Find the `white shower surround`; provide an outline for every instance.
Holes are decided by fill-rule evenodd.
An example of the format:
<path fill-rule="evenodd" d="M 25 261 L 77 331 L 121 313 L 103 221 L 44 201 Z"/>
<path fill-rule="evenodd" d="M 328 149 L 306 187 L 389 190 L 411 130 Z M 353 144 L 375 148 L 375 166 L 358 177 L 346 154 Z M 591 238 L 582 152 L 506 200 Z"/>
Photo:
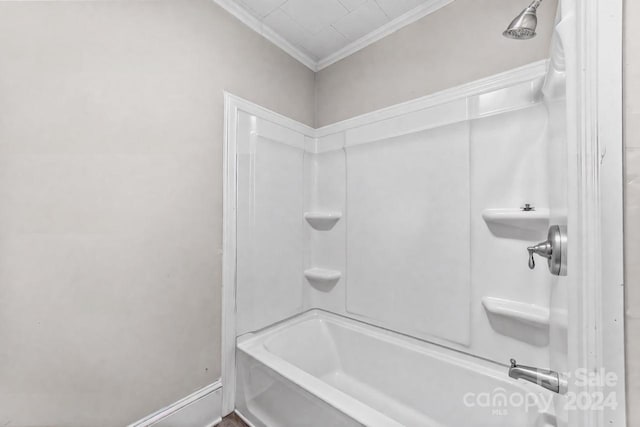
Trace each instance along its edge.
<path fill-rule="evenodd" d="M 517 208 L 522 192 L 539 201 L 546 199 L 545 182 L 530 186 L 526 177 L 543 166 L 547 146 L 543 137 L 547 119 L 541 100 L 541 87 L 548 64 L 544 61 L 445 92 L 370 115 L 321 130 L 327 133 L 321 137 L 272 115 L 249 108 L 237 110 L 237 137 L 238 187 L 238 240 L 244 249 L 238 252 L 236 311 L 237 335 L 254 332 L 309 309 L 319 308 L 438 344 L 443 358 L 454 355 L 447 347 L 498 362 L 492 374 L 497 377 L 508 357 L 524 358 L 530 364 L 548 366 L 547 341 L 535 343 L 518 341 L 492 330 L 482 307 L 481 297 L 513 291 L 512 299 L 548 306 L 549 277 L 545 269 L 527 272 L 522 239 L 495 239 L 484 224 L 481 214 L 487 203 L 510 203 Z M 502 285 L 485 286 L 481 282 L 490 281 L 491 272 L 481 274 L 472 289 L 469 275 L 472 267 L 470 251 L 481 254 L 482 250 L 471 245 L 470 226 L 487 237 L 475 240 L 488 247 L 489 258 L 476 258 L 500 272 Z M 469 170 L 471 154 L 476 159 L 474 168 L 492 167 L 494 154 L 485 145 L 494 146 L 509 166 L 498 174 L 515 180 L 492 196 L 491 183 Z M 393 211 L 396 204 L 416 210 L 400 222 L 407 228 L 397 245 L 406 245 L 395 262 L 386 262 L 397 248 L 389 247 L 392 252 L 373 254 L 383 249 L 369 242 L 357 247 L 364 235 L 384 241 L 393 240 L 400 227 L 390 225 L 407 213 Z M 346 212 L 346 221 L 340 221 L 329 231 L 315 231 L 303 221 L 303 211 Z M 329 285 L 316 283 L 324 266 L 327 278 L 332 269 L 343 273 Z M 315 271 L 314 281 L 301 278 L 305 267 Z M 526 237 L 542 240 L 546 230 L 541 228 Z M 458 269 L 459 279 L 446 281 L 451 269 Z M 396 199 L 387 212 L 382 206 L 390 196 Z M 517 138 L 528 126 L 532 136 Z M 480 196 L 482 203 L 470 204 L 469 198 Z M 363 262 L 359 265 L 346 265 L 349 258 Z M 388 185 L 387 196 L 379 199 L 383 186 Z M 513 318 L 509 318 L 505 325 L 513 330 Z M 353 195 L 345 195 L 347 181 Z M 304 240 L 307 248 L 303 251 L 297 246 Z M 356 223 L 364 229 L 351 231 Z M 503 264 L 491 260 L 496 254 Z M 366 203 L 361 197 L 375 197 Z M 374 152 L 382 150 L 374 162 Z M 370 213 L 380 219 L 372 222 Z M 387 163 L 395 155 L 396 163 Z M 416 171 L 407 176 L 406 169 Z M 398 298 L 395 307 L 389 303 Z"/>
<path fill-rule="evenodd" d="M 578 203 L 585 203 L 578 219 L 572 226 L 574 233 L 585 233 L 605 246 L 596 252 L 591 248 L 577 249 L 570 255 L 576 266 L 581 265 L 588 259 L 599 265 L 621 249 L 621 211 L 615 202 L 619 197 L 616 186 L 621 163 L 618 153 L 609 154 L 606 159 L 599 154 L 608 146 L 610 150 L 617 148 L 619 129 L 615 122 L 616 110 L 603 106 L 599 110 L 596 98 L 589 98 L 588 78 L 584 73 L 595 72 L 585 65 L 576 72 L 577 88 L 585 98 L 584 105 L 595 110 L 601 124 L 598 131 L 600 137 L 609 136 L 604 147 L 598 147 L 596 135 L 587 133 L 582 146 L 570 146 L 570 156 L 581 154 L 579 168 L 569 170 L 571 184 L 580 189 L 579 193 L 589 196 L 578 196 Z M 307 136 L 301 146 L 308 152 L 317 153 L 339 149 L 344 143 L 332 136 L 336 133 L 411 111 L 439 104 L 455 93 L 464 93 L 475 85 L 471 84 L 429 97 L 326 127 L 318 130 L 314 130 L 232 96 L 227 95 L 227 153 L 225 198 L 226 214 L 225 242 L 224 335 L 223 379 L 224 383 L 223 414 L 233 410 L 235 391 L 235 364 L 234 357 L 235 319 L 233 306 L 235 299 L 233 254 L 235 250 L 234 222 L 235 206 L 231 201 L 235 198 L 235 189 L 228 185 L 235 180 L 235 165 L 229 163 L 235 156 L 234 147 L 228 142 L 235 140 L 235 122 L 239 110 L 250 112 L 280 123 Z M 569 346 L 578 345 L 570 348 L 569 366 L 598 367 L 605 363 L 611 370 L 623 373 L 621 319 L 608 317 L 620 315 L 622 304 L 622 295 L 609 292 L 602 295 L 607 299 L 602 307 L 604 318 L 600 319 L 573 306 L 569 316 L 574 320 L 569 323 Z M 616 17 L 620 12 L 615 4 L 608 4 L 609 16 L 604 17 L 596 12 L 599 3 L 590 1 L 577 7 L 579 22 L 597 25 L 612 31 L 600 33 L 600 40 L 615 39 Z M 624 404 L 615 409 L 606 411 L 596 416 L 587 412 L 569 413 L 568 425 L 599 425 L 598 420 L 608 419 L 611 425 L 624 425 Z M 611 280 L 621 275 L 621 267 L 611 263 L 603 271 L 605 275 L 598 279 L 593 274 L 593 265 L 585 271 L 580 271 L 579 276 L 590 281 L 597 291 L 603 284 L 602 280 Z M 614 71 L 598 74 L 601 90 L 610 102 L 616 100 L 620 82 Z M 597 293 L 586 291 L 586 285 L 575 280 L 568 290 L 570 298 L 577 296 L 584 301 L 597 301 Z M 585 111 L 575 111 L 576 106 L 570 106 L 569 126 L 573 126 L 571 120 L 577 121 L 576 128 L 582 131 L 589 128 L 592 118 L 584 117 Z M 586 41 L 592 34 L 579 34 L 579 44 L 586 47 L 586 53 L 581 50 L 577 63 L 584 64 L 597 55 L 588 49 L 592 46 Z M 606 352 L 602 350 L 603 341 L 592 339 L 594 332 L 582 325 L 590 325 L 595 323 L 607 342 Z M 603 197 L 614 204 L 604 211 L 594 195 L 601 195 L 604 188 L 609 189 Z M 604 177 L 603 181 L 596 183 L 581 177 L 588 177 L 590 173 Z M 618 396 L 624 398 L 624 385 L 622 381 L 618 384 Z M 585 348 L 597 357 L 583 360 Z M 490 79 L 487 91 L 501 86 Z M 602 162 L 592 163 L 588 159 L 595 154 Z M 570 196 L 570 211 L 576 207 L 574 196 Z M 606 232 L 601 236 L 598 230 L 602 225 Z M 611 62 L 612 56 L 600 55 L 600 62 L 604 56 Z M 588 385 L 574 390 L 590 390 Z"/>

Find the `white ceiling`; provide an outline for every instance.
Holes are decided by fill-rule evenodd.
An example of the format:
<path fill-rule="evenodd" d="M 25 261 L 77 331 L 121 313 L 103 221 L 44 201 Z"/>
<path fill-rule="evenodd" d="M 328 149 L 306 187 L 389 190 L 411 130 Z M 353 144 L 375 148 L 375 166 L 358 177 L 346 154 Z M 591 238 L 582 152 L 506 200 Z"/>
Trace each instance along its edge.
<path fill-rule="evenodd" d="M 444 6 L 454 0 L 214 0 L 244 22 L 314 70 L 323 68 L 414 21 Z"/>

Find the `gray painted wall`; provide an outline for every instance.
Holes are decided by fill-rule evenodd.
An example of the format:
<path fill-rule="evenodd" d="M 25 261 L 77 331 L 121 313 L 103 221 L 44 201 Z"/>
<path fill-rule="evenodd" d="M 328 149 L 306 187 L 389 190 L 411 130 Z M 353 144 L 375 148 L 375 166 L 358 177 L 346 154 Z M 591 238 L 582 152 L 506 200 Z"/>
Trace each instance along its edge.
<path fill-rule="evenodd" d="M 499 34 L 520 7 L 511 0 L 460 0 L 333 65 L 315 74 L 207 0 L 171 1 L 0 2 L 0 30 L 12 37 L 0 37 L 0 272 L 0 425 L 119 426 L 137 419 L 217 379 L 220 373 L 220 284 L 223 93 L 225 89 L 308 124 L 325 125 L 545 58 L 556 2 L 546 2 L 540 11 L 540 36 L 532 41 L 512 43 Z M 640 35 L 635 25 L 625 26 L 626 249 L 628 402 L 640 401 L 640 343 L 632 338 L 640 333 L 640 217 Z M 626 0 L 625 22 L 640 21 L 640 4 Z M 640 425 L 640 411 L 629 404 L 629 425 Z"/>
<path fill-rule="evenodd" d="M 539 36 L 529 41 L 515 42 L 502 37 L 501 33 L 526 3 L 510 0 L 457 0 L 452 3 L 364 49 L 316 73 L 316 123 L 318 127 L 436 92 L 454 86 L 498 73 L 548 57 L 549 44 L 557 5 L 556 0 L 546 1 L 539 10 Z"/>
<path fill-rule="evenodd" d="M 223 89 L 309 124 L 313 124 L 313 73 L 208 0 L 170 1 L 126 1 L 0 2 L 0 94 L 0 412 L 0 426 L 123 426 L 163 407 L 220 378 L 220 331 Z"/>

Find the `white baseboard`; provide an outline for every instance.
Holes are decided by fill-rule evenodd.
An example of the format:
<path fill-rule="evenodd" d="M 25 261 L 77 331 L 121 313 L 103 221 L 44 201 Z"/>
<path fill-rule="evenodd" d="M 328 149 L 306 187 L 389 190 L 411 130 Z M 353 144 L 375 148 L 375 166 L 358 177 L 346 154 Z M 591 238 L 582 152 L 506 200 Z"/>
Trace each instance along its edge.
<path fill-rule="evenodd" d="M 129 425 L 128 427 L 211 427 L 217 424 L 221 421 L 221 408 L 222 384 L 219 380 L 164 408 L 144 418 Z"/>

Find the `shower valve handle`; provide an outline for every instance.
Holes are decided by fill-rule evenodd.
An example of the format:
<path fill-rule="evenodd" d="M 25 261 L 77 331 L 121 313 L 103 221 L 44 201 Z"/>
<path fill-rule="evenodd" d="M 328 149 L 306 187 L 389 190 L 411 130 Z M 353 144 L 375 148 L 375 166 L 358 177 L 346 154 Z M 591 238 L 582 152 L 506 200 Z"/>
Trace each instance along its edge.
<path fill-rule="evenodd" d="M 547 259 L 550 272 L 554 275 L 566 275 L 566 248 L 567 244 L 566 229 L 557 225 L 549 227 L 548 240 L 527 248 L 529 256 L 528 265 L 530 269 L 535 269 L 535 264 L 534 253 Z"/>
<path fill-rule="evenodd" d="M 535 269 L 535 263 L 534 254 L 536 254 L 547 259 L 551 258 L 553 253 L 553 249 L 549 241 L 545 241 L 538 244 L 534 246 L 528 247 L 527 250 L 529 254 L 529 260 L 528 265 L 530 269 Z"/>

